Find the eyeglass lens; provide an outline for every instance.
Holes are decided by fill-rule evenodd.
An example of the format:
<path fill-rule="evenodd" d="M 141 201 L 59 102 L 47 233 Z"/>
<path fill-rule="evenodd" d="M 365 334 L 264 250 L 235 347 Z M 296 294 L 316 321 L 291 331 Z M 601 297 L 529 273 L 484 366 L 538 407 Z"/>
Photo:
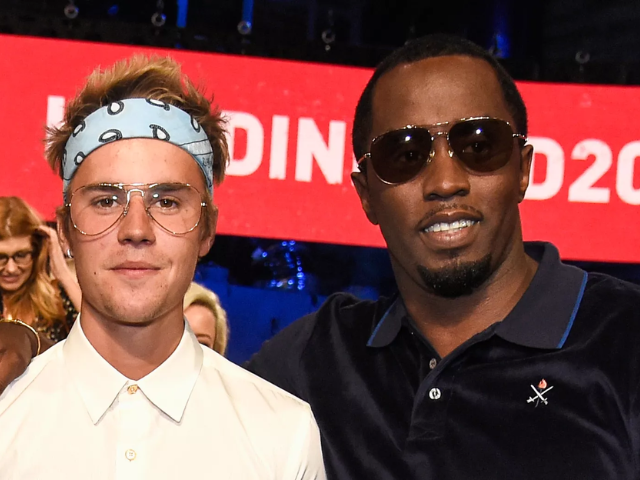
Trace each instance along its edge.
<path fill-rule="evenodd" d="M 0 254 L 0 267 L 5 267 L 8 263 L 9 259 L 12 259 L 17 265 L 22 266 L 29 264 L 32 260 L 32 256 L 33 252 L 28 250 L 26 251 L 20 251 L 15 253 L 11 255 L 4 254 Z"/>
<path fill-rule="evenodd" d="M 507 163 L 513 150 L 513 132 L 507 123 L 498 119 L 478 119 L 461 121 L 454 124 L 449 131 L 449 145 L 455 156 L 472 172 L 483 173 L 497 170 Z M 371 162 L 376 173 L 383 180 L 390 183 L 404 183 L 415 177 L 429 160 L 433 144 L 432 135 L 427 128 L 417 127 L 396 130 L 384 134 L 376 139 L 371 145 Z"/>
<path fill-rule="evenodd" d="M 71 199 L 70 209 L 72 221 L 78 230 L 87 235 L 97 235 L 107 230 L 117 222 L 125 213 L 128 203 L 137 192 L 143 193 L 144 206 L 148 214 L 162 227 L 172 233 L 181 234 L 189 232 L 198 224 L 202 211 L 202 198 L 199 192 L 191 186 L 184 184 L 167 183 L 150 186 L 130 186 L 126 190 L 124 186 L 112 185 L 89 185 L 76 190 Z"/>

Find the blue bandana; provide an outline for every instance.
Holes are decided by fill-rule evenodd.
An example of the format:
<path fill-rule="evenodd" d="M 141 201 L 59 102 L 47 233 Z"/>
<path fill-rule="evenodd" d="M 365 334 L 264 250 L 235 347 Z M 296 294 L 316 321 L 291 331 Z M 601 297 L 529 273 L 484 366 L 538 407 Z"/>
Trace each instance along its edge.
<path fill-rule="evenodd" d="M 205 177 L 208 191 L 213 195 L 213 150 L 208 138 L 201 126 L 192 116 L 180 109 L 164 102 L 152 99 L 133 98 L 114 102 L 97 110 L 85 118 L 74 130 L 66 145 L 63 160 L 63 178 L 65 195 L 75 172 L 84 159 L 95 150 L 106 144 L 123 139 L 143 138 L 156 139 L 174 144 L 191 155 L 199 165 Z"/>

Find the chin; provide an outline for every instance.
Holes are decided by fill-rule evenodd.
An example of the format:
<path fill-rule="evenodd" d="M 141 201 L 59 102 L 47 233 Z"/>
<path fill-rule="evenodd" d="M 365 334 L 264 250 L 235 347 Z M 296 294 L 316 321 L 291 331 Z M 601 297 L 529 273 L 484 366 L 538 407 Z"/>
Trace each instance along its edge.
<path fill-rule="evenodd" d="M 442 297 L 449 298 L 455 298 L 472 294 L 476 290 L 486 282 L 492 273 L 492 256 L 489 254 L 475 260 L 468 260 L 459 255 L 452 256 L 448 262 L 443 262 L 439 265 L 430 267 L 422 265 L 417 265 L 417 270 L 424 286 L 435 294 Z"/>
<path fill-rule="evenodd" d="M 117 323 L 125 325 L 138 326 L 142 326 L 150 324 L 162 314 L 161 310 L 157 304 L 145 305 L 135 304 L 137 305 L 105 305 L 105 313 L 111 318 L 115 319 Z"/>

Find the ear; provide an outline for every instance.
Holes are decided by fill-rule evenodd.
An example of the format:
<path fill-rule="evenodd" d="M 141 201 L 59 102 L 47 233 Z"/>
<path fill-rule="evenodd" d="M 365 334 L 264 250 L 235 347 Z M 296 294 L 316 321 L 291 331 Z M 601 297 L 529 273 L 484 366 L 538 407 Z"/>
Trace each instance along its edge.
<path fill-rule="evenodd" d="M 520 167 L 519 190 L 519 203 L 523 201 L 529 184 L 530 178 L 531 168 L 533 160 L 534 151 L 532 145 L 528 144 L 521 149 L 520 156 Z"/>
<path fill-rule="evenodd" d="M 218 207 L 212 204 L 209 208 L 208 215 L 208 222 L 207 229 L 202 230 L 207 233 L 202 236 L 200 240 L 199 257 L 202 258 L 208 253 L 212 246 L 214 242 L 218 216 Z"/>
<path fill-rule="evenodd" d="M 351 178 L 358 194 L 359 195 L 362 207 L 369 221 L 374 225 L 378 225 L 377 217 L 371 205 L 367 176 L 367 172 L 356 171 L 351 174 Z"/>
<path fill-rule="evenodd" d="M 56 229 L 60 246 L 63 252 L 72 251 L 71 245 L 69 239 L 69 222 L 68 212 L 58 211 L 56 214 Z"/>

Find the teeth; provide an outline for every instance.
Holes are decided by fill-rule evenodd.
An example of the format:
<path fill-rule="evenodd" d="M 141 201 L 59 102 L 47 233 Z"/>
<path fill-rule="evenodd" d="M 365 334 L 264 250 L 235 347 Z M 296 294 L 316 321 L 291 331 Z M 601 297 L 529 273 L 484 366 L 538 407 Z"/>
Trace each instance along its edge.
<path fill-rule="evenodd" d="M 442 232 L 455 231 L 472 226 L 477 222 L 473 220 L 463 219 L 449 223 L 443 222 L 437 223 L 426 229 L 424 231 L 428 233 L 433 232 Z"/>

